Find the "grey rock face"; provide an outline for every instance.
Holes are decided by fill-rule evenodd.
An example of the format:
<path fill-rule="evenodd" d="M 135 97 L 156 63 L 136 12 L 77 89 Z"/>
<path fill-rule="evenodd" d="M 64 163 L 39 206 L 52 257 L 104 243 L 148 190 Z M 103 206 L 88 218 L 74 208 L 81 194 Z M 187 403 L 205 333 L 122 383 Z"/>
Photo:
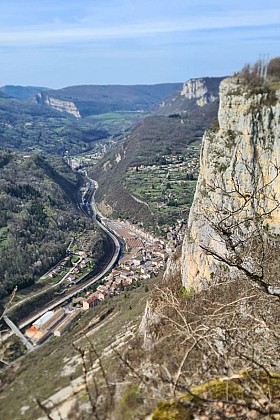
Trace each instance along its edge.
<path fill-rule="evenodd" d="M 254 235 L 260 235 L 273 248 L 277 242 L 280 234 L 280 173 L 278 177 L 280 162 L 280 92 L 254 94 L 247 91 L 237 78 L 227 78 L 220 85 L 219 129 L 215 132 L 210 130 L 204 135 L 200 161 L 200 172 L 195 195 L 189 218 L 188 231 L 183 244 L 181 264 L 183 284 L 188 288 L 200 289 L 220 281 L 226 281 L 239 275 L 238 262 L 233 260 L 241 254 L 243 243 L 247 243 L 247 249 L 244 248 L 242 264 L 245 271 L 253 272 L 258 269 L 257 243 L 254 247 Z M 185 94 L 195 94 L 194 89 L 186 89 Z M 228 260 L 233 264 L 224 264 Z M 237 252 L 232 252 L 235 245 Z"/>

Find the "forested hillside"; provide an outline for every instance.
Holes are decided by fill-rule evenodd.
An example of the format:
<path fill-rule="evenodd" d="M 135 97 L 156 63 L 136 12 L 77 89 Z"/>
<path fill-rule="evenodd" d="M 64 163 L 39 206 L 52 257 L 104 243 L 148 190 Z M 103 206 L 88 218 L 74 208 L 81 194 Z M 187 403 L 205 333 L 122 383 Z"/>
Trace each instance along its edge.
<path fill-rule="evenodd" d="M 175 92 L 183 83 L 165 83 L 167 84 L 145 85 L 90 85 L 72 86 L 57 90 L 50 90 L 44 91 L 42 95 L 37 95 L 36 100 L 40 103 L 46 103 L 49 97 L 61 101 L 73 102 L 81 116 L 82 117 L 116 111 L 150 111 L 164 99 Z"/>
<path fill-rule="evenodd" d="M 1 91 L 7 94 L 7 95 L 21 100 L 25 100 L 32 99 L 37 93 L 41 92 L 46 89 L 45 87 L 29 86 L 20 86 L 10 85 L 7 85 L 0 87 L 0 91 Z"/>
<path fill-rule="evenodd" d="M 136 201 L 143 198 L 137 194 L 137 186 L 130 186 L 126 179 L 129 169 L 134 167 L 158 165 L 167 165 L 167 157 L 186 153 L 189 145 L 200 142 L 204 132 L 211 124 L 217 113 L 218 102 L 216 101 L 201 108 L 197 107 L 183 116 L 176 114 L 168 116 L 154 116 L 146 118 L 142 122 L 129 132 L 124 140 L 116 149 L 112 151 L 94 168 L 92 176 L 98 180 L 99 187 L 96 198 L 101 204 L 101 211 L 105 209 L 104 204 L 108 204 L 116 213 L 124 217 L 128 216 L 136 220 L 142 220 L 146 223 L 166 223 L 166 218 L 156 211 L 150 209 L 140 201 Z M 145 185 L 146 193 L 151 188 L 155 188 L 156 182 L 148 184 L 140 178 L 138 183 Z M 140 171 L 135 176 L 140 176 Z M 177 217 L 175 212 L 173 217 Z"/>
<path fill-rule="evenodd" d="M 48 90 L 44 88 L 15 86 L 5 86 L 0 89 L 0 147 L 12 149 L 52 154 L 61 156 L 67 151 L 72 155 L 90 150 L 95 147 L 96 141 L 105 139 L 124 131 L 137 123 L 155 108 L 166 97 L 178 89 L 181 84 L 177 83 L 170 84 L 127 86 L 93 86 L 89 85 L 68 87 L 60 90 Z"/>
<path fill-rule="evenodd" d="M 108 131 L 96 129 L 91 125 L 86 124 L 82 125 L 77 122 L 74 117 L 60 112 L 48 107 L 34 103 L 13 98 L 0 91 L 0 147 L 9 149 L 29 151 L 40 153 L 46 153 L 59 155 L 63 155 L 67 150 L 73 154 L 90 149 L 96 140 L 108 137 Z"/>
<path fill-rule="evenodd" d="M 61 160 L 52 158 L 51 162 L 47 159 L 33 155 L 25 155 L 0 150 L 0 258 L 1 262 L 0 269 L 0 297 L 4 296 L 12 290 L 15 285 L 21 288 L 33 284 L 36 279 L 62 257 L 72 237 L 83 230 L 89 223 L 88 219 L 82 216 L 74 201 L 74 195 L 77 185 L 76 175 Z"/>

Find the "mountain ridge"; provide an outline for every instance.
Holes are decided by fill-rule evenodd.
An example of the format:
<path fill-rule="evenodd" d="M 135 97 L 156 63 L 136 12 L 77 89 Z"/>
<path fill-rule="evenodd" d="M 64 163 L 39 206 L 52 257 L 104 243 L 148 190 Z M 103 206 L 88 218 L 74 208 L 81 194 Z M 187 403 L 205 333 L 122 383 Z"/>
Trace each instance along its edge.
<path fill-rule="evenodd" d="M 195 109 L 198 107 L 202 107 L 219 99 L 218 90 L 219 92 L 219 86 L 221 82 L 225 77 L 202 77 L 198 78 L 192 78 L 183 83 L 181 89 L 171 95 L 159 105 L 156 111 L 156 115 L 162 115 L 167 116 L 171 114 L 178 114 L 182 115 Z"/>
<path fill-rule="evenodd" d="M 32 99 L 36 93 L 40 92 L 49 88 L 44 87 L 30 86 L 13 85 L 5 85 L 1 87 L 0 86 L 0 91 L 1 91 L 5 93 L 9 96 L 13 97 L 17 99 L 24 100 Z"/>
<path fill-rule="evenodd" d="M 149 111 L 159 103 L 163 98 L 168 96 L 182 85 L 182 83 L 164 83 L 166 84 L 144 85 L 79 85 L 67 87 L 56 90 L 48 90 L 43 92 L 35 97 L 35 101 L 39 103 L 47 103 L 50 98 L 63 101 L 71 102 L 77 109 L 82 117 L 87 117 L 91 115 L 96 115 L 113 111 Z"/>
<path fill-rule="evenodd" d="M 136 201 L 133 192 L 129 190 L 125 180 L 125 175 L 130 167 L 134 167 L 142 165 L 151 165 L 161 160 L 164 154 L 179 154 L 184 152 L 189 145 L 195 142 L 200 142 L 205 130 L 209 127 L 217 115 L 218 107 L 218 100 L 209 101 L 201 107 L 192 99 L 185 99 L 179 103 L 187 109 L 181 114 L 176 102 L 174 107 L 170 108 L 169 103 L 175 102 L 173 98 L 180 98 L 183 86 L 172 96 L 166 99 L 167 103 L 161 107 L 162 115 L 156 110 L 154 115 L 148 117 L 126 134 L 124 140 L 118 144 L 116 149 L 109 152 L 93 169 L 92 175 L 98 182 L 100 187 L 96 195 L 96 199 L 105 211 L 112 209 L 124 217 L 130 216 L 136 220 L 140 221 L 141 217 L 145 217 L 146 222 L 157 224 L 159 215 L 152 214 L 151 210 L 147 204 Z M 218 82 L 223 78 L 218 78 L 215 82 L 216 96 L 218 96 Z M 200 99 L 202 95 L 198 94 L 196 100 Z M 205 79 L 200 78 L 195 80 L 200 81 Z"/>

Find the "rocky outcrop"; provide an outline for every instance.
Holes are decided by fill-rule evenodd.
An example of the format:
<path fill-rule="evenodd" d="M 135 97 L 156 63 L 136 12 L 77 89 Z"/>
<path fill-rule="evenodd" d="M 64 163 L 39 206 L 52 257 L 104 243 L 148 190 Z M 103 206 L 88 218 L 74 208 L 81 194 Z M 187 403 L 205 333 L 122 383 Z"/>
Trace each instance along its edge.
<path fill-rule="evenodd" d="M 72 115 L 77 118 L 81 118 L 81 116 L 78 109 L 74 103 L 69 101 L 57 99 L 41 93 L 36 94 L 36 101 L 39 103 L 43 103 L 60 112 L 66 112 Z"/>
<path fill-rule="evenodd" d="M 190 100 L 195 99 L 196 105 L 203 106 L 210 102 L 213 102 L 218 99 L 218 88 L 220 80 L 218 77 L 217 79 L 211 78 L 200 78 L 196 79 L 191 79 L 183 84 L 182 91 L 181 89 L 180 95 Z M 211 83 L 209 82 L 211 79 Z"/>
<path fill-rule="evenodd" d="M 209 106 L 217 104 L 219 95 L 219 86 L 224 77 L 218 77 L 214 78 L 206 77 L 204 78 L 190 79 L 182 85 L 182 88 L 162 102 L 156 112 L 159 115 L 167 115 L 177 114 L 184 115 L 196 109 L 207 105 Z"/>
<path fill-rule="evenodd" d="M 181 266 L 181 262 L 180 258 L 181 254 L 181 246 L 177 247 L 175 253 L 171 254 L 168 259 L 166 267 L 164 274 L 164 280 L 168 281 L 168 279 L 175 278 L 180 276 Z"/>
<path fill-rule="evenodd" d="M 189 220 L 189 228 L 184 241 L 181 258 L 175 254 L 170 258 L 164 277 L 146 307 L 139 331 L 144 352 L 136 370 L 145 377 L 149 385 L 148 396 L 156 398 L 158 393 L 174 396 L 177 390 L 180 395 L 180 412 L 170 401 L 164 406 L 162 402 L 153 416 L 158 418 L 179 413 L 185 418 L 194 406 L 185 404 L 189 394 L 182 405 L 182 389 L 191 389 L 197 383 L 195 395 L 206 388 L 200 383 L 211 380 L 211 385 L 221 387 L 222 383 L 226 384 L 226 400 L 230 399 L 228 392 L 230 381 L 243 380 L 241 373 L 246 372 L 244 377 L 259 376 L 258 367 L 263 367 L 267 373 L 279 369 L 275 362 L 278 352 L 276 329 L 279 322 L 278 300 L 269 296 L 276 293 L 279 276 L 280 200 L 280 165 L 279 124 L 280 120 L 279 93 L 262 89 L 258 92 L 251 92 L 235 78 L 222 81 L 220 93 L 219 125 L 206 133 L 203 139 L 201 158 L 201 169 L 194 201 Z M 262 286 L 261 280 L 267 283 L 267 293 L 263 294 L 263 287 L 253 288 L 252 285 Z M 190 292 L 181 287 L 179 282 L 182 277 L 186 289 L 193 289 L 199 293 Z M 256 389 L 251 386 L 250 393 L 257 402 L 259 397 L 251 391 Z M 241 385 L 241 389 L 250 389 L 246 380 Z M 205 418 L 214 413 L 204 412 Z M 136 358 L 130 353 L 131 362 Z M 240 403 L 240 393 L 237 398 Z"/>
<path fill-rule="evenodd" d="M 209 131 L 204 135 L 200 161 L 200 172 L 195 195 L 189 218 L 188 232 L 185 238 L 182 251 L 182 280 L 185 287 L 198 290 L 217 282 L 226 281 L 241 276 L 253 275 L 256 281 L 265 277 L 269 284 L 274 284 L 273 273 L 278 256 L 280 229 L 280 172 L 280 92 L 261 89 L 257 92 L 250 91 L 235 77 L 223 80 L 220 87 L 219 129 Z M 195 87 L 191 85 L 183 91 L 188 95 L 196 95 Z M 203 94 L 203 87 L 201 86 L 198 94 Z"/>
<path fill-rule="evenodd" d="M 146 351 L 151 351 L 153 347 L 156 340 L 155 338 L 156 334 L 155 335 L 155 330 L 157 326 L 161 321 L 161 319 L 154 309 L 153 306 L 152 300 L 148 300 L 146 304 L 146 306 L 139 328 L 138 333 L 143 339 L 143 349 Z"/>

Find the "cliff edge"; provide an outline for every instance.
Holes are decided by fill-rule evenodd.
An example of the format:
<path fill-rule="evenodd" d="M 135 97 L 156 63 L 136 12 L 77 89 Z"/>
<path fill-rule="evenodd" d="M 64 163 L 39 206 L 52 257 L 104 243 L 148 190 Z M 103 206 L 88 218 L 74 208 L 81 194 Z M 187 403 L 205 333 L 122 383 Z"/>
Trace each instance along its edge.
<path fill-rule="evenodd" d="M 182 281 L 185 287 L 199 290 L 212 284 L 246 276 L 265 291 L 274 294 L 280 292 L 279 285 L 273 273 L 279 264 L 280 220 L 280 90 L 272 89 L 267 86 L 250 88 L 238 75 L 222 81 L 220 87 L 220 102 L 218 116 L 218 124 L 204 135 L 200 160 L 200 173 L 188 224 L 188 232 L 185 238 L 182 251 Z"/>
<path fill-rule="evenodd" d="M 184 82 L 181 88 L 163 101 L 160 104 L 156 112 L 157 115 L 162 115 L 166 116 L 174 114 L 186 115 L 195 109 L 218 102 L 219 94 L 219 86 L 224 77 L 205 77 L 203 78 L 194 78 Z"/>

